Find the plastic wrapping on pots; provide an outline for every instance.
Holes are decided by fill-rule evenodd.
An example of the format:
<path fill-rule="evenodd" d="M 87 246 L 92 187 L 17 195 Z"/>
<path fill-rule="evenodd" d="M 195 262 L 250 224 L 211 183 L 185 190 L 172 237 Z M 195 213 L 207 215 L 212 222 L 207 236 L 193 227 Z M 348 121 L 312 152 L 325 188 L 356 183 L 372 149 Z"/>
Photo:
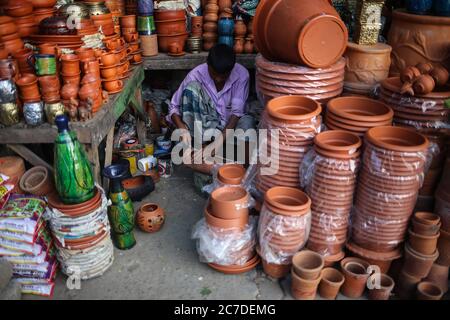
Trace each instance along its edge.
<path fill-rule="evenodd" d="M 255 255 L 256 237 L 256 224 L 257 222 L 255 218 L 250 217 L 249 221 L 243 230 L 235 229 L 225 229 L 213 227 L 208 224 L 204 218 L 197 222 L 192 231 L 192 239 L 198 240 L 196 246 L 200 261 L 204 263 L 213 263 L 221 266 L 244 265 Z"/>
<path fill-rule="evenodd" d="M 404 241 L 410 217 L 413 211 L 417 198 L 419 189 L 423 180 L 424 171 L 429 163 L 427 156 L 429 142 L 425 137 L 409 129 L 396 127 L 377 127 L 368 131 L 365 136 L 365 149 L 362 160 L 363 165 L 360 171 L 352 219 L 352 239 L 355 244 L 363 248 L 379 252 L 389 252 L 397 249 L 400 244 Z"/>
<path fill-rule="evenodd" d="M 311 211 L 299 216 L 291 216 L 275 213 L 265 205 L 263 205 L 260 215 L 258 229 L 259 245 L 261 257 L 267 262 L 272 264 L 285 265 L 291 264 L 292 257 L 304 247 L 309 236 L 311 221 Z"/>
<path fill-rule="evenodd" d="M 285 95 L 299 95 L 311 98 L 320 102 L 325 102 L 340 95 L 343 91 L 344 79 L 345 59 L 341 59 L 331 66 L 319 69 L 315 69 L 304 66 L 279 62 L 274 62 L 266 59 L 261 55 L 256 56 L 256 90 L 260 102 L 264 105 L 273 98 Z"/>
<path fill-rule="evenodd" d="M 445 101 L 450 98 L 450 87 L 446 86 L 441 89 L 425 95 L 418 95 L 412 96 L 400 93 L 401 89 L 403 85 L 399 77 L 391 77 L 381 82 L 380 96 L 381 100 L 390 106 L 394 111 L 394 123 L 400 125 L 413 127 L 417 129 L 446 129 L 450 128 L 448 120 L 450 113 L 450 109 L 445 107 Z"/>

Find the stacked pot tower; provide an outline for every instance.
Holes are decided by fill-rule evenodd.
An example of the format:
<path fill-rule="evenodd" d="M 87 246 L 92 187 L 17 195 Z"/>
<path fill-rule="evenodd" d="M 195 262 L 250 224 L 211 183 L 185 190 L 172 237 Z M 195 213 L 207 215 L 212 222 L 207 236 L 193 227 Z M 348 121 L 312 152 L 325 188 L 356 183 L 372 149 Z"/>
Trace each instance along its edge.
<path fill-rule="evenodd" d="M 219 8 L 217 0 L 209 0 L 204 8 L 203 22 L 203 50 L 208 51 L 217 43 L 218 37 L 218 28 L 219 12 Z"/>

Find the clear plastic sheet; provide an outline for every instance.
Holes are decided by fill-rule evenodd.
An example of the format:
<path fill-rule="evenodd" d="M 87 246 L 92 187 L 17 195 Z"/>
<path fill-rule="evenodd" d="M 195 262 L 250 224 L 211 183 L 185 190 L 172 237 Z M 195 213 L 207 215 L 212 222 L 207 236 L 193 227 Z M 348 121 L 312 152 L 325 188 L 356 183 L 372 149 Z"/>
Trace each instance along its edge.
<path fill-rule="evenodd" d="M 308 248 L 324 256 L 335 255 L 342 251 L 344 245 L 347 240 L 350 216 L 358 171 L 360 166 L 360 162 L 359 158 L 353 159 L 335 159 L 322 156 L 318 154 L 313 148 L 306 155 L 300 168 L 300 178 L 302 186 L 312 201 L 311 208 L 312 218 L 310 235 L 308 244 Z"/>
<path fill-rule="evenodd" d="M 358 184 L 352 217 L 352 239 L 355 243 L 363 248 L 379 252 L 388 252 L 396 249 L 405 240 L 405 236 L 408 226 L 409 219 L 415 206 L 419 189 L 423 181 L 424 172 L 429 165 L 430 160 L 427 156 L 427 151 L 421 152 L 406 152 L 392 151 L 379 148 L 366 141 L 365 150 L 362 160 L 363 164 L 359 175 Z"/>
<path fill-rule="evenodd" d="M 248 260 L 254 256 L 256 243 L 256 230 L 257 218 L 253 217 L 249 217 L 249 221 L 243 230 L 237 229 L 221 229 L 213 227 L 207 224 L 204 217 L 194 226 L 192 234 L 192 239 L 197 240 L 197 250 L 201 262 L 206 263 L 213 263 L 224 266 L 235 265 L 244 265 Z"/>
<path fill-rule="evenodd" d="M 259 254 L 265 262 L 282 265 L 291 264 L 293 255 L 302 249 L 305 245 L 310 234 L 311 220 L 311 210 L 305 214 L 300 216 L 288 216 L 274 213 L 263 204 L 260 215 L 258 227 L 258 236 Z"/>

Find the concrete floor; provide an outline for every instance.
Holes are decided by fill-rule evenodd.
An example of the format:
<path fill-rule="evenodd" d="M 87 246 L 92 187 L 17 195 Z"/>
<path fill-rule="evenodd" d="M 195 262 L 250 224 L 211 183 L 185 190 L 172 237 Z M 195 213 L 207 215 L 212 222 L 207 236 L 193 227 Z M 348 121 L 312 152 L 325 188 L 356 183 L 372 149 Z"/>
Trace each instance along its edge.
<path fill-rule="evenodd" d="M 115 260 L 113 266 L 101 277 L 81 282 L 81 290 L 69 290 L 66 286 L 66 276 L 59 272 L 56 281 L 53 299 L 225 299 L 229 300 L 240 299 L 292 299 L 290 292 L 290 279 L 279 281 L 269 279 L 262 271 L 261 265 L 246 274 L 238 275 L 225 275 L 215 271 L 204 264 L 199 262 L 194 242 L 190 236 L 193 225 L 202 217 L 202 211 L 205 201 L 194 189 L 192 170 L 182 167 L 177 167 L 173 176 L 167 179 L 161 179 L 156 188 L 145 200 L 157 203 L 166 210 L 166 222 L 162 229 L 153 235 L 142 232 L 136 228 L 135 234 L 137 241 L 136 246 L 128 251 L 115 250 Z M 40 299 L 39 297 L 28 295 L 24 299 Z M 140 203 L 135 203 L 135 210 L 139 207 Z M 341 295 L 338 299 L 346 299 Z"/>

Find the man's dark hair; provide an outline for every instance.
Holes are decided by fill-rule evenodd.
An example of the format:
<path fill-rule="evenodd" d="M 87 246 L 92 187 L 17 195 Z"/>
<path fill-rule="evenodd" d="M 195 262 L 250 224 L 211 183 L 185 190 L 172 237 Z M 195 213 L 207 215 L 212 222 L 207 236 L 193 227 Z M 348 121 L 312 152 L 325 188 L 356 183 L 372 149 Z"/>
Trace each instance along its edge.
<path fill-rule="evenodd" d="M 231 47 L 225 44 L 218 44 L 210 49 L 207 61 L 208 65 L 214 69 L 217 73 L 222 74 L 226 74 L 232 71 L 236 62 L 236 56 Z"/>

